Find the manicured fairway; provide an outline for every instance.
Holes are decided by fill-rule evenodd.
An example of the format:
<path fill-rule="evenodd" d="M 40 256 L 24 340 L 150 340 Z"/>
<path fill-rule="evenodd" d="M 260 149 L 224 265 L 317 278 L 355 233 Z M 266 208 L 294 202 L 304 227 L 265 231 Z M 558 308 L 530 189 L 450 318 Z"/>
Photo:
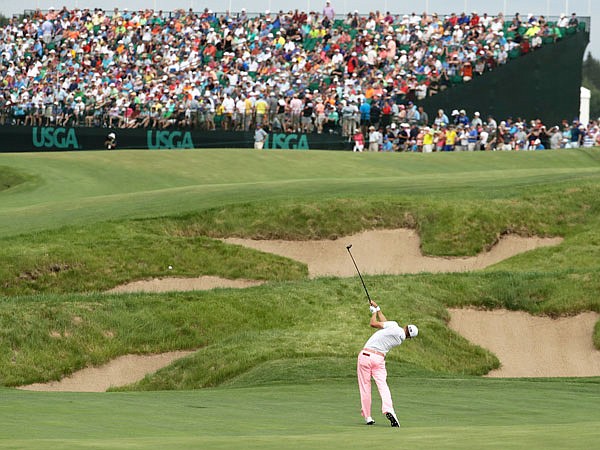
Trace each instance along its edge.
<path fill-rule="evenodd" d="M 0 166 L 7 166 L 26 173 L 32 180 L 3 193 L 0 205 L 0 236 L 73 224 L 88 224 L 99 220 L 166 215 L 244 202 L 335 197 L 353 195 L 393 194 L 451 196 L 457 192 L 466 197 L 502 197 L 522 189 L 547 183 L 599 177 L 600 173 L 600 154 L 597 150 L 532 152 L 441 154 L 349 154 L 345 152 L 305 152 L 271 151 L 258 154 L 248 149 L 159 152 L 142 151 L 15 154 L 0 154 Z"/>
<path fill-rule="evenodd" d="M 600 383 L 587 380 L 548 380 L 544 381 L 468 379 L 390 378 L 390 384 L 397 403 L 402 426 L 399 430 L 390 428 L 387 421 L 378 414 L 379 402 L 374 402 L 375 427 L 365 427 L 359 414 L 358 393 L 353 382 L 315 382 L 292 386 L 282 385 L 172 392 L 80 394 L 1 391 L 0 448 L 39 448 L 188 449 L 314 449 L 323 448 L 340 449 L 379 448 L 542 449 L 553 448 L 594 449 L 600 441 Z"/>

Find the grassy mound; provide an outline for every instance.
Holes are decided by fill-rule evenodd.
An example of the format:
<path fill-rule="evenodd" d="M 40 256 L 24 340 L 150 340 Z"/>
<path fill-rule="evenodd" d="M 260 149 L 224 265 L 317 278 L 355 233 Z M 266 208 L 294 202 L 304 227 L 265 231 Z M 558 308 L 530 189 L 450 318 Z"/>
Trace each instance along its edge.
<path fill-rule="evenodd" d="M 28 179 L 24 174 L 10 167 L 0 166 L 0 192 L 9 189 L 13 188 L 21 184 L 25 183 Z"/>

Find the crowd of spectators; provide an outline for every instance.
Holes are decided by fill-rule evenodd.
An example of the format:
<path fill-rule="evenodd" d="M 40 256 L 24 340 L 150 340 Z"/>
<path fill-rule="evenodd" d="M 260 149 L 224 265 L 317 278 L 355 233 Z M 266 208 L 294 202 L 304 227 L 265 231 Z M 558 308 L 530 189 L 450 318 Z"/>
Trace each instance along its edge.
<path fill-rule="evenodd" d="M 321 12 L 290 11 L 249 16 L 244 8 L 237 14 L 177 10 L 173 12 L 86 9 L 35 11 L 31 16 L 12 20 L 0 30 L 0 125 L 79 126 L 118 128 L 185 128 L 203 130 L 254 130 L 258 124 L 272 131 L 315 133 L 337 132 L 350 139 L 358 128 L 365 134 L 375 125 L 383 135 L 388 130 L 435 124 L 416 102 L 457 84 L 464 83 L 546 43 L 553 42 L 580 28 L 576 14 L 553 22 L 534 16 L 505 18 L 475 12 L 440 16 L 433 14 L 394 15 L 377 11 L 362 16 L 357 11 L 338 17 L 328 0 Z"/>
<path fill-rule="evenodd" d="M 475 112 L 470 118 L 464 110 L 453 110 L 449 117 L 443 110 L 439 110 L 430 124 L 421 122 L 417 112 L 416 120 L 404 122 L 398 126 L 395 122 L 383 127 L 378 124 L 359 127 L 351 137 L 354 151 L 407 151 L 422 152 L 498 150 L 536 150 L 600 146 L 600 124 L 596 120 L 584 125 L 575 120 L 571 122 L 564 120 L 561 124 L 553 126 L 545 126 L 540 119 L 528 121 L 520 118 L 515 119 L 509 118 L 498 123 L 493 117 L 482 118 L 479 112 Z"/>

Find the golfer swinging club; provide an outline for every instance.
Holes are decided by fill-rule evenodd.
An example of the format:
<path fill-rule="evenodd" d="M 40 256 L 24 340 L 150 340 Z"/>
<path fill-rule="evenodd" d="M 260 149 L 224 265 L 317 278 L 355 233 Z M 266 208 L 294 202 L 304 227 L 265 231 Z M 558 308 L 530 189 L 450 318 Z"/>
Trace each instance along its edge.
<path fill-rule="evenodd" d="M 375 380 L 382 402 L 382 412 L 390 422 L 392 427 L 400 427 L 398 419 L 394 410 L 390 391 L 386 381 L 387 375 L 385 363 L 385 357 L 388 351 L 401 344 L 406 338 L 415 338 L 418 334 L 418 328 L 414 325 L 408 325 L 403 328 L 399 326 L 397 322 L 387 320 L 378 305 L 370 300 L 370 311 L 372 315 L 370 321 L 370 326 L 379 329 L 368 340 L 358 356 L 357 368 L 358 382 L 361 400 L 361 413 L 365 420 L 367 425 L 372 425 L 376 422 L 371 416 L 371 376 Z"/>

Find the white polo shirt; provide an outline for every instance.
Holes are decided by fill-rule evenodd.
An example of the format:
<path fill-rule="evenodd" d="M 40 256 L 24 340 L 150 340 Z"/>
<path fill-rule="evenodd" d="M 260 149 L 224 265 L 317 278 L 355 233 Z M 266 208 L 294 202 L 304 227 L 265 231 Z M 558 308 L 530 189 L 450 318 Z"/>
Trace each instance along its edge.
<path fill-rule="evenodd" d="M 397 322 L 393 321 L 387 321 L 383 323 L 383 328 L 375 332 L 366 343 L 364 347 L 370 349 L 386 354 L 390 350 L 394 347 L 400 345 L 406 338 L 405 332 L 403 328 L 399 326 Z"/>

